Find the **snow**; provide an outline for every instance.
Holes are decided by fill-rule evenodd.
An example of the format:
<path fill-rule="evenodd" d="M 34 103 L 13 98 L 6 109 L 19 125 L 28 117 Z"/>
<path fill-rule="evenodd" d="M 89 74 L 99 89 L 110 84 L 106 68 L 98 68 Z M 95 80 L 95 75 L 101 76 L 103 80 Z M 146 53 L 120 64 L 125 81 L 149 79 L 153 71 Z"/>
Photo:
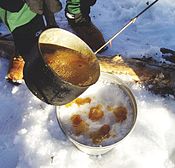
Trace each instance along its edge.
<path fill-rule="evenodd" d="M 175 38 L 174 33 L 174 29 L 175 23 L 172 21 L 175 16 L 175 4 L 173 0 L 160 0 L 153 6 L 140 16 L 136 21 L 136 22 L 129 27 L 113 41 L 112 45 L 115 46 L 105 53 L 113 55 L 119 53 L 123 55 L 132 56 L 136 57 L 142 55 L 151 55 L 159 53 L 159 47 L 167 47 L 171 49 L 175 49 L 174 42 Z M 153 1 L 143 1 L 138 0 L 128 1 L 122 1 L 110 0 L 110 5 L 107 0 L 104 0 L 102 5 L 100 0 L 92 9 L 95 13 L 94 18 L 97 22 L 102 31 L 105 36 L 105 39 L 109 39 L 134 17 L 139 13 L 146 7 L 147 7 L 146 2 L 152 3 Z"/>
<path fill-rule="evenodd" d="M 135 121 L 135 116 L 136 112 L 132 107 L 134 106 L 133 102 L 129 96 L 127 95 L 125 90 L 120 88 L 116 79 L 116 84 L 113 84 L 115 78 L 107 75 L 106 73 L 101 73 L 99 80 L 95 84 L 90 87 L 82 94 L 78 97 L 84 99 L 89 98 L 91 102 L 81 105 L 74 103 L 68 105 L 70 106 L 64 105 L 57 108 L 57 112 L 59 116 L 61 124 L 66 134 L 71 137 L 75 140 L 83 144 L 91 146 L 105 146 L 113 144 L 119 141 L 125 137 L 132 129 Z M 89 136 L 93 132 L 97 132 L 103 125 L 108 125 L 110 128 L 110 137 L 105 139 L 100 143 L 95 144 Z M 88 130 L 84 131 L 85 135 L 81 134 L 78 136 L 75 134 L 74 127 L 72 127 L 72 122 L 71 118 L 76 115 L 79 115 L 84 122 L 88 125 Z M 116 122 L 115 117 L 112 111 L 117 107 L 122 107 L 126 108 L 126 119 L 122 122 Z M 93 117 L 89 119 L 89 114 L 90 109 L 95 107 L 99 107 L 103 111 L 103 115 L 96 121 L 92 120 Z M 111 110 L 108 110 L 110 106 Z"/>
<path fill-rule="evenodd" d="M 132 91 L 136 99 L 138 107 L 138 119 L 134 130 L 124 141 L 118 144 L 113 150 L 106 154 L 101 156 L 91 156 L 83 153 L 73 146 L 71 142 L 65 137 L 57 123 L 55 112 L 55 107 L 46 104 L 37 99 L 27 88 L 24 83 L 17 87 L 6 82 L 5 77 L 8 65 L 8 61 L 4 59 L 0 58 L 0 148 L 0 167 L 5 168 L 57 168 L 78 168 L 82 167 L 87 168 L 111 168 L 115 167 L 126 168 L 175 168 L 175 110 L 174 98 L 170 96 L 165 98 L 151 93 L 145 90 L 145 88 L 137 84 L 127 83 L 127 77 L 120 76 Z M 138 21 L 133 24 L 112 42 L 112 47 L 107 50 L 103 55 L 113 55 L 117 53 L 129 57 L 134 56 L 139 57 L 143 55 L 150 55 L 160 59 L 161 54 L 159 51 L 160 47 L 166 47 L 171 49 L 175 49 L 174 43 L 175 39 L 174 31 L 175 23 L 173 19 L 175 18 L 175 5 L 174 0 L 161 0 L 152 7 L 136 20 Z M 103 0 L 103 1 L 98 0 L 92 10 L 92 19 L 103 33 L 106 40 L 110 38 L 133 17 L 146 7 L 146 1 L 135 0 L 129 1 Z M 58 24 L 63 28 L 70 30 L 64 15 L 63 9 L 59 14 L 56 14 Z M 5 35 L 7 32 L 4 27 L 1 29 Z"/>

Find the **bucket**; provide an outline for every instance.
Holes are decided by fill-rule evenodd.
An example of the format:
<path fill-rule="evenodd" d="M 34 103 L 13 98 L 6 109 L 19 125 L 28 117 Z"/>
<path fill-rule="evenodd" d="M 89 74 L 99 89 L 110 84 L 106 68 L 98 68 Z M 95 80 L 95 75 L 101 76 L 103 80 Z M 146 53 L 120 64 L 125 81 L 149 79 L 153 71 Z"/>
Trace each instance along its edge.
<path fill-rule="evenodd" d="M 101 72 L 99 80 L 95 84 L 91 86 L 81 95 L 76 99 L 83 98 L 93 98 L 90 104 L 86 102 L 85 104 L 81 103 L 77 104 L 74 102 L 67 105 L 60 106 L 56 107 L 56 114 L 58 123 L 61 128 L 63 132 L 72 143 L 81 151 L 90 155 L 99 155 L 104 154 L 110 151 L 116 147 L 127 138 L 134 128 L 137 118 L 137 106 L 135 98 L 131 91 L 119 78 L 114 75 L 105 72 Z M 92 143 L 91 135 L 90 131 L 98 130 L 104 124 L 109 124 L 111 128 L 110 133 L 112 136 L 105 140 L 105 136 L 101 137 L 105 144 L 101 143 L 97 144 Z M 115 118 L 112 114 L 111 107 L 113 103 L 117 106 L 123 104 L 127 109 L 127 118 L 121 122 L 114 123 Z M 96 106 L 93 100 L 95 96 L 97 104 L 102 106 L 103 111 L 106 111 L 101 119 L 92 121 L 88 116 L 90 114 L 88 110 L 95 106 Z M 75 135 L 74 128 L 72 124 L 72 114 L 74 115 L 78 114 L 82 116 L 82 120 L 89 125 L 89 130 L 85 129 L 85 124 L 76 125 L 75 129 L 79 128 L 82 134 Z M 104 134 L 104 129 L 102 131 Z"/>
<path fill-rule="evenodd" d="M 27 86 L 32 93 L 41 100 L 49 104 L 54 105 L 62 105 L 66 104 L 70 102 L 76 98 L 81 94 L 90 86 L 95 83 L 98 79 L 100 74 L 100 67 L 97 59 L 95 55 L 88 45 L 78 37 L 72 33 L 62 29 L 58 28 L 53 28 L 43 31 L 39 37 L 38 44 L 33 49 L 28 57 L 28 59 L 24 68 L 24 79 Z"/>

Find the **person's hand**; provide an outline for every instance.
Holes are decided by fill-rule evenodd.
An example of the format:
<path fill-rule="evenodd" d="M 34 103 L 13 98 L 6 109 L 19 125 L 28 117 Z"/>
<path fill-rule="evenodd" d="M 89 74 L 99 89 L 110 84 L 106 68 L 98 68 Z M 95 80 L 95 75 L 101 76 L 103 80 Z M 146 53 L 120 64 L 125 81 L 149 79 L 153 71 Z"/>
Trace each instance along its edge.
<path fill-rule="evenodd" d="M 44 5 L 46 5 L 48 10 L 53 13 L 58 12 L 62 9 L 62 7 L 61 3 L 57 0 L 25 0 L 28 5 L 32 11 L 38 14 L 43 14 L 44 9 Z"/>
<path fill-rule="evenodd" d="M 33 11 L 35 13 L 39 14 L 43 14 L 43 0 L 25 0 L 25 1 L 29 7 L 31 11 Z"/>

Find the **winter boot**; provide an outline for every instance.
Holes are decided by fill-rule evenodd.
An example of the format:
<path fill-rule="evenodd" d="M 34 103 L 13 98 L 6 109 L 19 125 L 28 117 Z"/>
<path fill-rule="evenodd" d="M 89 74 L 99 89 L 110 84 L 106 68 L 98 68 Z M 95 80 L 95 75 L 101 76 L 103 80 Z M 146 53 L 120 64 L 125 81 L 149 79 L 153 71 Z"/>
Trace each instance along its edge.
<path fill-rule="evenodd" d="M 17 84 L 17 85 L 21 83 L 22 83 L 23 79 L 23 70 L 25 62 L 24 61 L 22 57 L 20 56 L 16 57 L 14 57 L 12 58 L 10 63 L 9 66 L 8 74 L 7 74 L 6 78 L 10 83 Z"/>

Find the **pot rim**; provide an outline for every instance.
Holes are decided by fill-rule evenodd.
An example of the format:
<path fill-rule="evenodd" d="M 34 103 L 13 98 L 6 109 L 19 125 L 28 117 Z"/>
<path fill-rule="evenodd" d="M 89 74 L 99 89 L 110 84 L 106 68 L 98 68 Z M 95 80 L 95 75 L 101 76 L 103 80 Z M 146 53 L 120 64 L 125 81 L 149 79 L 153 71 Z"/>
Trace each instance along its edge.
<path fill-rule="evenodd" d="M 100 66 L 97 58 L 95 54 L 89 46 L 81 39 L 76 35 L 66 30 L 59 28 L 49 28 L 51 29 L 47 29 L 40 34 L 37 45 L 38 47 L 38 49 L 42 59 L 44 62 L 46 68 L 50 68 L 49 69 L 54 75 L 58 77 L 63 81 L 71 86 L 76 86 L 78 88 L 86 88 L 94 84 L 98 81 L 100 74 Z M 98 65 L 98 69 L 97 70 L 99 74 L 97 78 L 96 77 L 95 81 L 90 83 L 90 84 L 82 86 L 73 84 L 72 83 L 65 80 L 50 67 L 46 62 L 43 56 L 43 52 L 42 54 L 40 44 L 42 41 L 42 37 L 43 39 L 42 35 L 43 37 L 48 31 L 48 34 L 52 32 L 53 31 L 54 33 L 58 33 L 58 34 L 63 32 L 64 33 L 68 36 L 71 36 L 81 43 L 82 43 L 83 47 L 84 45 L 87 51 L 88 50 L 89 55 L 91 56 L 88 56 L 94 58 L 95 63 L 99 64 Z M 75 52 L 76 50 L 69 47 L 64 46 L 56 44 L 56 42 L 51 40 L 50 42 L 50 44 L 48 40 L 48 43 L 44 42 L 42 43 L 57 45 L 58 46 L 63 47 L 74 50 Z M 84 53 L 83 49 L 81 53 L 81 51 L 76 51 L 84 55 L 86 54 L 82 53 L 83 51 Z M 87 57 L 87 54 L 86 55 Z"/>

